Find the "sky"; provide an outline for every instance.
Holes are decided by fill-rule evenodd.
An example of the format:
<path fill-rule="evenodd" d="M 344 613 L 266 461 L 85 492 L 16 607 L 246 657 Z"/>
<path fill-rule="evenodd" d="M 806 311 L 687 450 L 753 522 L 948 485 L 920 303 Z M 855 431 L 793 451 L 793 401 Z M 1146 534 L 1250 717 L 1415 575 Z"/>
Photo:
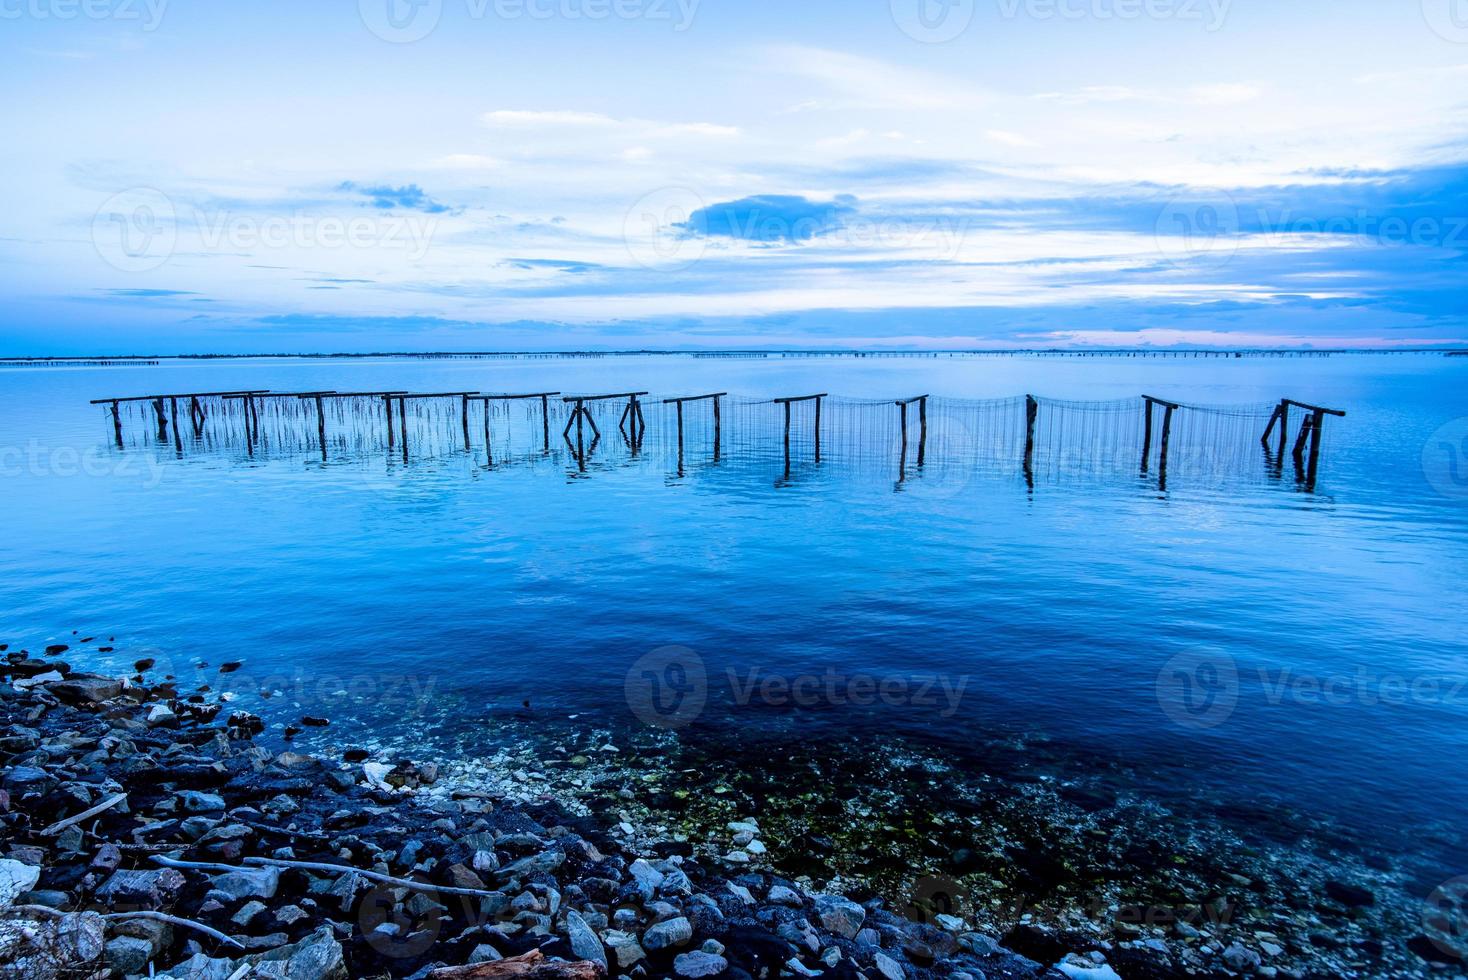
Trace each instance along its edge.
<path fill-rule="evenodd" d="M 0 355 L 727 348 L 1386 347 L 1468 345 L 1468 0 L 559 0 L 0 0 Z"/>

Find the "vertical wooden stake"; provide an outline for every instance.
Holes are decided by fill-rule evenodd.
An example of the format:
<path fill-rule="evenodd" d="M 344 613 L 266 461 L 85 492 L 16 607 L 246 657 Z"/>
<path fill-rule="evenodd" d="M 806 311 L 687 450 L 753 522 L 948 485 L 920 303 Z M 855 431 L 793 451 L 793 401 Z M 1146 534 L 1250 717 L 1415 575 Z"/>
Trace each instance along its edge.
<path fill-rule="evenodd" d="M 387 445 L 390 451 L 395 447 L 395 441 L 393 423 L 392 395 L 384 395 L 383 398 L 385 410 L 387 435 Z"/>
<path fill-rule="evenodd" d="M 790 474 L 790 439 L 791 417 L 791 403 L 787 401 L 783 403 L 784 413 L 784 458 L 785 478 L 788 479 Z"/>
<path fill-rule="evenodd" d="M 111 402 L 111 413 L 113 424 L 115 440 L 117 448 L 123 449 L 123 440 L 118 401 L 115 400 Z"/>
<path fill-rule="evenodd" d="M 919 404 L 919 422 L 920 430 L 917 461 L 918 468 L 923 467 L 925 462 L 925 453 L 927 430 L 927 395 L 920 397 Z"/>
<path fill-rule="evenodd" d="M 400 396 L 398 399 L 398 407 L 399 429 L 402 457 L 404 463 L 409 462 L 409 447 L 406 426 L 406 398 Z"/>
<path fill-rule="evenodd" d="M 721 449 L 721 423 L 720 396 L 716 395 L 713 400 L 714 441 L 713 448 L 713 458 L 715 462 L 719 461 Z"/>
<path fill-rule="evenodd" d="M 252 400 L 251 396 L 247 394 L 242 401 L 242 405 L 247 448 L 247 454 L 253 458 L 254 440 L 254 435 L 251 421 L 252 405 Z"/>
<path fill-rule="evenodd" d="M 677 429 L 677 438 L 679 462 L 679 468 L 682 469 L 682 460 L 684 453 L 684 427 L 683 404 L 682 400 L 675 403 L 676 407 Z"/>
<path fill-rule="evenodd" d="M 1143 476 L 1148 472 L 1149 466 L 1153 427 L 1153 412 L 1154 404 L 1152 400 L 1144 396 L 1144 440 L 1142 450 L 1140 471 Z"/>
<path fill-rule="evenodd" d="M 487 398 L 483 400 L 484 416 L 484 432 L 486 452 L 486 460 L 487 466 L 492 466 L 493 462 L 492 451 L 491 426 L 489 402 Z"/>
<path fill-rule="evenodd" d="M 1174 406 L 1165 404 L 1163 417 L 1159 451 L 1159 489 L 1165 489 L 1166 475 L 1172 418 Z"/>
<path fill-rule="evenodd" d="M 548 395 L 541 395 L 543 430 L 543 451 L 549 453 Z"/>
<path fill-rule="evenodd" d="M 1027 473 L 1032 470 L 1035 441 L 1036 422 L 1038 413 L 1038 401 L 1031 395 L 1026 395 L 1026 435 L 1024 453 L 1024 466 Z"/>
<path fill-rule="evenodd" d="M 1302 422 L 1296 441 L 1292 450 L 1292 455 L 1297 465 L 1303 463 L 1304 450 L 1312 428 L 1314 416 L 1306 415 Z"/>
<path fill-rule="evenodd" d="M 164 403 L 162 397 L 158 397 L 153 402 L 157 423 L 159 440 L 166 440 L 168 433 L 168 423 L 166 414 L 164 410 Z"/>
<path fill-rule="evenodd" d="M 1324 413 L 1318 409 L 1311 415 L 1311 437 L 1306 482 L 1307 491 L 1314 492 L 1317 475 Z"/>
<path fill-rule="evenodd" d="M 815 399 L 814 434 L 814 458 L 816 463 L 821 462 L 821 424 L 822 406 L 823 398 L 818 395 Z"/>
<path fill-rule="evenodd" d="M 902 469 L 905 469 L 905 461 L 907 453 L 908 437 L 908 406 L 906 402 L 899 402 L 900 416 L 900 430 L 901 438 L 900 457 L 903 463 L 900 469 L 900 477 Z"/>
<path fill-rule="evenodd" d="M 327 448 L 325 427 L 324 404 L 322 396 L 315 396 L 315 401 L 318 418 L 318 435 L 323 463 L 327 458 Z"/>
<path fill-rule="evenodd" d="M 465 452 L 469 452 L 471 448 L 469 430 L 469 395 L 463 395 L 461 409 L 462 431 Z"/>
<path fill-rule="evenodd" d="M 177 415 L 177 398 L 170 397 L 170 420 L 175 447 L 176 452 L 181 452 L 182 447 Z"/>
<path fill-rule="evenodd" d="M 1286 449 L 1288 429 L 1289 405 L 1287 401 L 1282 400 L 1279 407 L 1279 427 L 1278 448 L 1277 452 L 1279 465 L 1282 467 Z"/>

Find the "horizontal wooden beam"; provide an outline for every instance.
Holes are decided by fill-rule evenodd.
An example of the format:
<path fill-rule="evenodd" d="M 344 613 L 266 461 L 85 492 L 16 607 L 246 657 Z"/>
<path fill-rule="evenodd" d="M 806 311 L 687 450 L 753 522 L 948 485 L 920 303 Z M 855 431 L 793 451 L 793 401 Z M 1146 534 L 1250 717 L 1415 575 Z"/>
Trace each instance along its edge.
<path fill-rule="evenodd" d="M 726 392 L 718 392 L 703 395 L 668 398 L 662 400 L 662 404 L 669 404 L 694 401 L 704 400 L 728 396 Z"/>
<path fill-rule="evenodd" d="M 924 400 L 929 396 L 925 394 L 904 399 L 899 399 L 894 403 L 900 406 L 910 404 Z"/>
<path fill-rule="evenodd" d="M 1174 409 L 1178 409 L 1183 407 L 1179 404 L 1145 394 L 1141 396 L 1146 401 Z"/>
<path fill-rule="evenodd" d="M 828 393 L 821 393 L 811 395 L 775 398 L 771 400 L 774 403 L 789 403 L 806 401 L 820 399 L 828 397 Z"/>
<path fill-rule="evenodd" d="M 544 392 L 518 394 L 502 393 L 487 393 L 474 396 L 478 399 L 487 400 L 516 400 L 540 398 L 547 398 L 561 395 L 560 391 Z"/>
<path fill-rule="evenodd" d="M 214 397 L 265 393 L 269 389 L 237 389 L 226 391 L 172 393 L 155 394 L 155 395 L 94 399 L 89 402 L 93 404 L 109 404 L 115 402 L 130 402 L 153 401 L 160 399 Z"/>
<path fill-rule="evenodd" d="M 1289 399 L 1283 399 L 1284 403 L 1292 406 L 1311 411 L 1317 411 L 1322 413 L 1339 417 L 1346 417 L 1345 411 L 1331 409 L 1305 403 Z"/>
<path fill-rule="evenodd" d="M 567 403 L 574 402 L 597 401 L 636 397 L 646 395 L 647 391 L 628 392 L 609 394 L 564 396 L 563 401 Z"/>

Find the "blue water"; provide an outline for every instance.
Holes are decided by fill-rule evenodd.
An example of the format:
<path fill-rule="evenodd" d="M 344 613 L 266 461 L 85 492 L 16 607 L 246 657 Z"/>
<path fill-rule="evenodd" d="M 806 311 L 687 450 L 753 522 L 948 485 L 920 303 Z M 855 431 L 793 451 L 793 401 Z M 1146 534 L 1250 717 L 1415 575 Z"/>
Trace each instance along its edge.
<path fill-rule="evenodd" d="M 701 725 L 732 719 L 748 733 L 767 725 L 832 740 L 896 734 L 954 754 L 1015 733 L 1045 737 L 1055 751 L 1137 767 L 1138 791 L 1253 806 L 1268 801 L 1429 850 L 1447 873 L 1465 870 L 1454 827 L 1468 800 L 1461 760 L 1468 740 L 1468 644 L 1462 625 L 1468 566 L 1468 498 L 1440 429 L 1468 416 L 1468 359 L 1400 355 L 1220 360 L 1009 358 L 716 360 L 672 356 L 533 360 L 220 360 L 145 367 L 0 369 L 0 437 L 5 495 L 0 517 L 0 603 L 11 648 L 72 643 L 71 662 L 125 664 L 149 655 L 185 677 L 194 661 L 245 660 L 236 688 L 282 687 L 289 710 L 341 716 L 335 686 L 354 685 L 353 712 L 383 730 L 403 720 L 406 690 L 447 705 L 461 722 L 522 707 L 638 725 L 626 698 L 629 670 L 647 653 L 673 644 L 692 650 L 711 684 Z M 1316 492 L 1262 473 L 1221 480 L 1047 480 L 1031 488 L 1014 472 L 967 480 L 905 480 L 833 463 L 806 466 L 789 482 L 735 459 L 678 475 L 656 461 L 578 471 L 563 452 L 539 463 L 486 469 L 479 457 L 450 453 L 406 463 L 382 453 L 338 459 L 111 446 L 110 427 L 90 397 L 243 388 L 297 389 L 725 391 L 766 396 L 820 391 L 875 398 L 920 393 L 985 398 L 1026 393 L 1086 400 L 1149 394 L 1193 403 L 1269 403 L 1284 395 L 1349 411 L 1330 423 Z M 735 703 L 728 672 L 738 680 L 834 674 L 910 683 L 905 692 L 858 705 L 821 696 L 794 714 L 779 696 Z M 922 698 L 910 684 L 929 675 L 940 681 Z"/>

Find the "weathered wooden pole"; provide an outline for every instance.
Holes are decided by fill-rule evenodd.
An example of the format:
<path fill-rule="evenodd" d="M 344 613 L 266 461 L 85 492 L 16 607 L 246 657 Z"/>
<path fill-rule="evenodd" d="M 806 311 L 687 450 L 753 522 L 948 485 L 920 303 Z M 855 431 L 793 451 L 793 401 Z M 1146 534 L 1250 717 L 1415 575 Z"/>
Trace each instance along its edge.
<path fill-rule="evenodd" d="M 790 440 L 791 418 L 791 404 L 788 400 L 783 403 L 784 411 L 784 459 L 785 477 L 788 479 L 790 472 Z"/>
<path fill-rule="evenodd" d="M 205 418 L 205 413 L 203 408 L 199 401 L 197 396 L 190 396 L 190 415 L 195 438 L 198 439 L 202 438 L 202 424 Z"/>
<path fill-rule="evenodd" d="M 1153 400 L 1144 396 L 1144 438 L 1142 450 L 1140 472 L 1144 475 L 1148 472 L 1153 429 Z"/>
<path fill-rule="evenodd" d="M 1282 466 L 1287 444 L 1288 432 L 1289 400 L 1282 400 L 1278 408 L 1279 416 L 1279 429 L 1277 453 L 1279 464 Z"/>
<path fill-rule="evenodd" d="M 182 446 L 177 415 L 177 397 L 170 397 L 170 421 L 174 442 L 176 452 L 181 452 Z"/>
<path fill-rule="evenodd" d="M 115 399 L 111 404 L 110 408 L 113 424 L 115 440 L 117 448 L 123 449 L 123 438 L 119 410 L 119 404 Z"/>
<path fill-rule="evenodd" d="M 384 404 L 386 421 L 387 443 L 388 449 L 391 450 L 395 447 L 395 440 L 393 422 L 392 395 L 384 395 L 383 400 Z"/>
<path fill-rule="evenodd" d="M 716 395 L 712 398 L 713 404 L 714 437 L 713 450 L 713 458 L 716 462 L 720 459 L 721 445 L 721 412 L 720 405 L 722 396 Z"/>
<path fill-rule="evenodd" d="M 327 449 L 324 408 L 324 402 L 322 396 L 318 395 L 314 397 L 318 419 L 318 437 L 323 463 L 327 458 Z"/>
<path fill-rule="evenodd" d="M 684 425 L 683 404 L 682 400 L 678 400 L 675 404 L 676 408 L 677 432 L 677 438 L 679 466 L 681 472 L 684 452 Z"/>
<path fill-rule="evenodd" d="M 821 459 L 821 423 L 823 395 L 818 395 L 815 399 L 814 430 L 814 459 L 817 464 Z"/>
<path fill-rule="evenodd" d="M 168 431 L 168 423 L 166 414 L 164 408 L 164 400 L 161 396 L 154 399 L 153 402 L 157 424 L 158 437 L 160 441 L 167 439 Z"/>
<path fill-rule="evenodd" d="M 542 406 L 543 436 L 543 452 L 549 453 L 549 426 L 548 395 L 542 394 L 540 398 Z"/>
<path fill-rule="evenodd" d="M 1163 403 L 1165 407 L 1163 416 L 1159 452 L 1159 480 L 1160 488 L 1165 488 L 1166 475 L 1172 419 L 1173 413 L 1177 406 L 1169 403 Z"/>
<path fill-rule="evenodd" d="M 927 406 L 928 396 L 924 395 L 918 400 L 919 410 L 919 423 L 920 429 L 918 449 L 917 464 L 920 468 L 924 466 L 927 429 Z"/>
<path fill-rule="evenodd" d="M 406 425 L 406 398 L 399 396 L 398 402 L 399 431 L 403 463 L 409 462 L 409 448 Z"/>
<path fill-rule="evenodd" d="M 1024 466 L 1027 473 L 1032 470 L 1035 442 L 1036 421 L 1038 414 L 1038 402 L 1034 396 L 1026 394 L 1026 435 L 1024 453 Z"/>
<path fill-rule="evenodd" d="M 467 453 L 471 449 L 469 429 L 469 396 L 466 394 L 461 396 L 462 401 L 461 406 L 461 411 L 462 429 L 464 448 Z"/>
<path fill-rule="evenodd" d="M 1297 465 L 1303 462 L 1305 447 L 1315 420 L 1315 415 L 1306 415 L 1302 423 L 1295 443 L 1292 450 L 1292 456 Z"/>
<path fill-rule="evenodd" d="M 1309 457 L 1306 480 L 1306 489 L 1313 492 L 1317 477 L 1324 413 L 1323 409 L 1315 409 L 1310 418 L 1311 438 L 1309 452 Z"/>
<path fill-rule="evenodd" d="M 252 396 L 247 394 L 241 399 L 241 404 L 246 438 L 247 454 L 253 458 L 254 440 L 254 435 L 251 420 L 251 412 Z"/>
<path fill-rule="evenodd" d="M 483 400 L 484 417 L 484 432 L 486 455 L 486 462 L 487 466 L 492 466 L 493 462 L 490 411 L 490 402 L 488 398 Z"/>

